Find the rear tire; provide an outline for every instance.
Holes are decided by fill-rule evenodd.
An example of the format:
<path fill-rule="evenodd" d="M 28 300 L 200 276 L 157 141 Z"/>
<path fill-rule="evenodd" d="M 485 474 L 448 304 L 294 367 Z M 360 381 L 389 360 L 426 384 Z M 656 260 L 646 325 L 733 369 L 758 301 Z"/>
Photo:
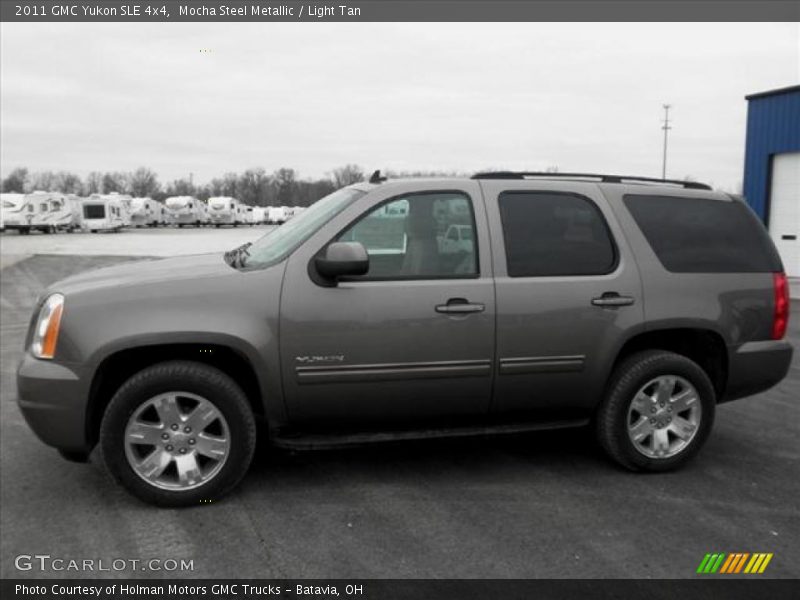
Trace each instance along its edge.
<path fill-rule="evenodd" d="M 252 459 L 256 443 L 256 431 L 253 413 L 241 388 L 228 376 L 214 367 L 189 361 L 169 361 L 151 366 L 134 375 L 117 391 L 106 410 L 101 424 L 99 445 L 104 464 L 112 478 L 141 500 L 161 506 L 193 506 L 220 498 L 233 489 L 246 474 Z"/>
<path fill-rule="evenodd" d="M 680 467 L 694 456 L 705 442 L 712 428 L 716 403 L 714 388 L 706 372 L 688 357 L 665 351 L 651 350 L 634 354 L 623 361 L 612 374 L 605 398 L 598 409 L 596 421 L 596 434 L 601 445 L 610 457 L 625 468 L 635 471 L 662 472 Z"/>

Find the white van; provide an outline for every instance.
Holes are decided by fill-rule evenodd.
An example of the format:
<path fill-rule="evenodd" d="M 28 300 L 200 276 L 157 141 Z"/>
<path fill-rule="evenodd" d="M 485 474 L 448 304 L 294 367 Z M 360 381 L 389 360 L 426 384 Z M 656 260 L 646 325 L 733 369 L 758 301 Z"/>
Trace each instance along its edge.
<path fill-rule="evenodd" d="M 234 198 L 222 196 L 220 197 L 211 197 L 208 201 L 208 207 L 210 222 L 216 227 L 223 225 L 231 225 L 235 227 L 243 221 L 242 206 L 239 201 Z"/>
<path fill-rule="evenodd" d="M 175 196 L 165 199 L 165 206 L 171 211 L 173 222 L 180 227 L 188 225 L 200 226 L 209 223 L 210 219 L 206 205 L 201 201 L 196 198 L 189 196 Z"/>
<path fill-rule="evenodd" d="M 94 194 L 82 200 L 82 228 L 93 233 L 101 231 L 118 231 L 129 224 L 128 210 L 120 194 Z"/>
<path fill-rule="evenodd" d="M 165 220 L 162 214 L 162 204 L 149 197 L 136 197 L 131 199 L 131 210 L 130 219 L 132 227 L 154 227 L 160 224 Z"/>
<path fill-rule="evenodd" d="M 71 231 L 74 227 L 74 220 L 71 205 L 67 195 L 53 192 L 36 191 L 30 194 L 3 194 L 2 210 L 3 229 L 18 230 L 22 235 L 37 230 L 47 233 L 55 233 L 59 231 Z"/>

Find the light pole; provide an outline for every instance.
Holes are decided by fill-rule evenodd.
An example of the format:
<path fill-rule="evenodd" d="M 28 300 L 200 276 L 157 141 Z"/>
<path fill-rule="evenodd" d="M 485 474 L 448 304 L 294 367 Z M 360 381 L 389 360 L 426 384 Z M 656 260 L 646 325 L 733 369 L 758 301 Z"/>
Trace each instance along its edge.
<path fill-rule="evenodd" d="M 667 150 L 668 132 L 671 128 L 669 124 L 670 123 L 669 116 L 670 104 L 664 104 L 663 106 L 665 113 L 662 128 L 664 132 L 663 145 L 662 170 L 662 179 L 666 179 Z"/>

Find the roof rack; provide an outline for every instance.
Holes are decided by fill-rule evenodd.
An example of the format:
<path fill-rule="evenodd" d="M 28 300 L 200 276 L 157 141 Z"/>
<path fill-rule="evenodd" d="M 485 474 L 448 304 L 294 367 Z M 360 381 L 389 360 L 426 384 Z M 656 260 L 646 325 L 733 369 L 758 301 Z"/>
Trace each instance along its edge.
<path fill-rule="evenodd" d="M 687 189 L 712 190 L 711 186 L 699 182 L 631 176 L 625 176 L 601 174 L 573 173 L 499 171 L 497 172 L 483 172 L 474 174 L 471 179 L 511 179 L 544 178 L 553 179 L 557 178 L 580 179 L 595 179 L 605 183 L 624 183 L 628 181 L 678 185 Z"/>

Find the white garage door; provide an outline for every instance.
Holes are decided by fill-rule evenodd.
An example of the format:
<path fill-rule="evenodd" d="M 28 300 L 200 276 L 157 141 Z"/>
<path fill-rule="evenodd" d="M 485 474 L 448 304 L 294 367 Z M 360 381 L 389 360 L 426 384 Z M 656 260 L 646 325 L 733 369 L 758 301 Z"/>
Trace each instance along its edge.
<path fill-rule="evenodd" d="M 773 161 L 769 215 L 769 228 L 770 234 L 781 256 L 787 276 L 800 277 L 800 152 L 775 155 Z"/>

